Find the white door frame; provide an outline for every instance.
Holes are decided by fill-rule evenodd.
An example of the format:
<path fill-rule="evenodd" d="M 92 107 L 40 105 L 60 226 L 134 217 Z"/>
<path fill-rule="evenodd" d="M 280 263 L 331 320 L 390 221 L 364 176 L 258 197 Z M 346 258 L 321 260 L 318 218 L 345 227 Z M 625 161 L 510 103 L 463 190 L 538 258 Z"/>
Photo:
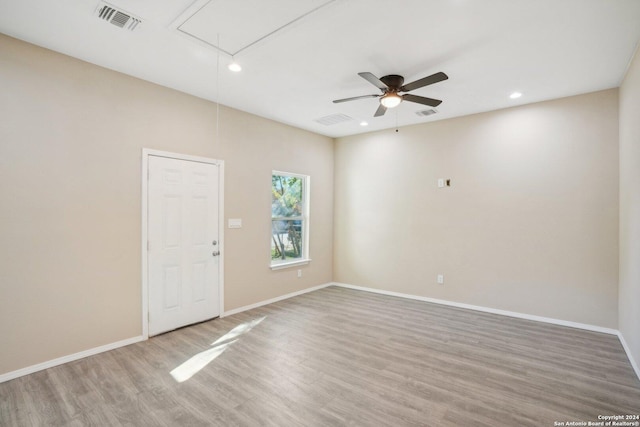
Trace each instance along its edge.
<path fill-rule="evenodd" d="M 141 251 L 142 269 L 141 273 L 142 283 L 142 333 L 143 339 L 149 339 L 149 304 L 148 300 L 149 296 L 148 267 L 148 169 L 149 157 L 154 156 L 170 158 L 179 160 L 194 161 L 202 163 L 214 164 L 219 166 L 219 193 L 218 191 L 219 243 L 220 252 L 219 259 L 219 293 L 220 317 L 224 312 L 224 161 L 215 159 L 143 148 L 142 151 L 141 182 L 142 186 L 141 201 L 142 205 L 141 214 Z"/>

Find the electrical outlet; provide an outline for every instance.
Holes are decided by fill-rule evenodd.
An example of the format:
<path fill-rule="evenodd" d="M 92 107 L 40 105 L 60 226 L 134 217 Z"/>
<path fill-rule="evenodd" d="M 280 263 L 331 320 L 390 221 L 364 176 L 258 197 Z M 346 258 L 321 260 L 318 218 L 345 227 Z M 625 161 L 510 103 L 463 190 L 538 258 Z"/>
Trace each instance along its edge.
<path fill-rule="evenodd" d="M 444 188 L 445 184 L 445 179 L 441 178 L 440 177 L 437 181 L 437 184 L 438 188 Z"/>
<path fill-rule="evenodd" d="M 442 274 L 438 274 L 437 277 L 437 283 L 440 284 L 444 284 L 444 275 Z"/>
<path fill-rule="evenodd" d="M 298 278 L 302 277 L 302 271 L 303 270 L 299 269 L 297 271 L 297 276 Z"/>

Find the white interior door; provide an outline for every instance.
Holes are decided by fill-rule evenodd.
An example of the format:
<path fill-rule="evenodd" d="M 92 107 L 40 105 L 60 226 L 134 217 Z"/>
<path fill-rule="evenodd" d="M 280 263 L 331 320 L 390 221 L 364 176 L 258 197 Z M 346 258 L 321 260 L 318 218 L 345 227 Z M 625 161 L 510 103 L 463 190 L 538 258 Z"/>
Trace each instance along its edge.
<path fill-rule="evenodd" d="M 218 223 L 219 167 L 215 164 L 161 157 L 151 155 L 148 164 L 148 234 L 149 332 L 150 336 L 216 317 L 220 315 L 219 292 L 219 253 L 220 249 Z"/>

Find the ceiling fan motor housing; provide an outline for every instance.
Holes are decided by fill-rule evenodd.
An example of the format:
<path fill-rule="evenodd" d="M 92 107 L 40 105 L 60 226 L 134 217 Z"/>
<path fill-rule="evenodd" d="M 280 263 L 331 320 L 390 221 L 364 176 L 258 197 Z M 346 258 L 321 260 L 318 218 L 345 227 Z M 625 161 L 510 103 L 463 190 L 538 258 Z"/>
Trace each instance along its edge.
<path fill-rule="evenodd" d="M 402 76 L 398 75 L 388 75 L 380 78 L 380 82 L 381 81 L 389 87 L 390 91 L 397 92 L 402 86 L 404 82 L 404 78 Z"/>

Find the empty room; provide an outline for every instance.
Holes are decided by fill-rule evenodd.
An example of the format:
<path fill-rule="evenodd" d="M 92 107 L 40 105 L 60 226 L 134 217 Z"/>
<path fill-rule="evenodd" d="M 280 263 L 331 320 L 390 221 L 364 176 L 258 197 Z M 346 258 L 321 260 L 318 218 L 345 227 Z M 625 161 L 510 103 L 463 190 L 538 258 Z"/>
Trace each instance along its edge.
<path fill-rule="evenodd" d="M 640 426 L 640 0 L 62 0 L 0 0 L 0 426 Z"/>

